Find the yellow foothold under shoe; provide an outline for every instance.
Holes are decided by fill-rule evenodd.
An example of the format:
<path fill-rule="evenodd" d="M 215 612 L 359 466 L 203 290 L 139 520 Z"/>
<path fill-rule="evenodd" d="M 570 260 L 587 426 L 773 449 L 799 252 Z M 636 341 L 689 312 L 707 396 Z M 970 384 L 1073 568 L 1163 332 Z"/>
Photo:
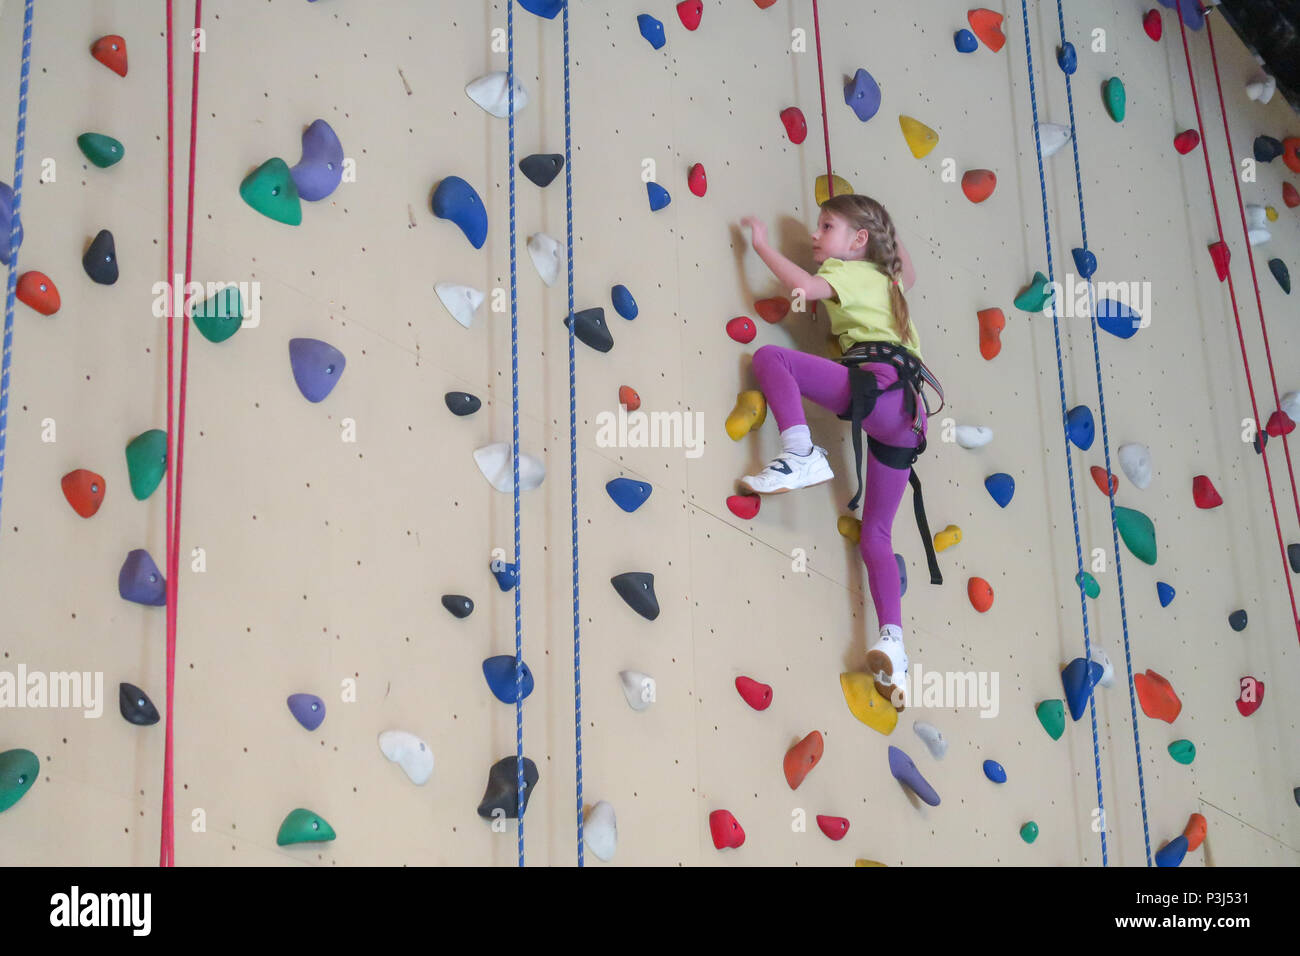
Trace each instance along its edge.
<path fill-rule="evenodd" d="M 816 201 L 819 206 L 825 202 L 830 197 L 825 174 L 817 176 L 815 183 L 815 195 Z M 854 191 L 852 185 L 838 175 L 833 175 L 834 191 L 836 196 L 853 194 Z"/>
<path fill-rule="evenodd" d="M 765 421 L 767 410 L 766 401 L 761 391 L 751 390 L 739 393 L 735 407 L 726 420 L 726 431 L 732 439 L 738 441 L 752 430 L 761 426 Z"/>
<path fill-rule="evenodd" d="M 873 675 L 867 673 L 845 672 L 840 675 L 841 686 L 845 700 L 852 714 L 859 720 L 868 726 L 886 736 L 891 734 L 898 722 L 898 713 L 887 698 L 882 696 L 877 689 Z"/>
<path fill-rule="evenodd" d="M 857 859 L 855 862 L 855 867 L 886 867 L 888 864 L 866 859 Z"/>
<path fill-rule="evenodd" d="M 962 532 L 958 526 L 950 524 L 943 530 L 935 534 L 934 539 L 934 547 L 937 552 L 941 552 L 952 546 L 961 542 L 962 538 Z"/>
<path fill-rule="evenodd" d="M 837 530 L 844 537 L 856 545 L 860 543 L 861 520 L 849 515 L 842 515 L 837 521 Z"/>

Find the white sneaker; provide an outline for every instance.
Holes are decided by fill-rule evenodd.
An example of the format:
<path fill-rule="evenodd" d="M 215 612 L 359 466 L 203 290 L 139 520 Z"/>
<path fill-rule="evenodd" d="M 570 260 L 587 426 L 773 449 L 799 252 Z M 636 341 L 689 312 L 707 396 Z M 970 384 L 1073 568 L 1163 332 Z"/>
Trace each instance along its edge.
<path fill-rule="evenodd" d="M 831 480 L 834 476 L 826 456 L 826 449 L 816 445 L 806 457 L 785 452 L 771 461 L 758 475 L 741 477 L 739 484 L 751 492 L 758 494 L 777 494 L 820 484 Z"/>
<path fill-rule="evenodd" d="M 905 710 L 908 669 L 908 659 L 903 646 L 901 628 L 891 625 L 882 626 L 879 640 L 867 650 L 867 669 L 875 678 L 875 687 L 880 694 L 890 701 L 898 712 Z"/>

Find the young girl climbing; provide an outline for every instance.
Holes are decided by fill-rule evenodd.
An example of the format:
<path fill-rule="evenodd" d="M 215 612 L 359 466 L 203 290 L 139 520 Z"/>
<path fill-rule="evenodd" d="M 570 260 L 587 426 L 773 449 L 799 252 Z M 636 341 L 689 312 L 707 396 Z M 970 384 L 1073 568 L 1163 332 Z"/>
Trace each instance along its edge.
<path fill-rule="evenodd" d="M 820 268 L 812 275 L 768 245 L 764 223 L 747 216 L 740 224 L 751 227 L 753 248 L 793 296 L 800 289 L 806 302 L 823 302 L 843 354 L 837 361 L 770 344 L 759 348 L 753 356 L 753 371 L 780 431 L 783 452 L 756 475 L 740 478 L 740 484 L 755 494 L 776 494 L 824 483 L 834 477 L 823 448 L 812 443 L 802 404 L 804 396 L 852 423 L 860 488 L 848 508 L 855 509 L 863 491 L 860 430 L 867 432 L 867 464 L 859 549 L 867 569 L 868 582 L 880 627 L 878 640 L 868 648 L 867 667 L 873 673 L 877 690 L 901 710 L 905 707 L 908 663 L 901 624 L 901 580 L 892 545 L 892 526 L 909 478 L 933 583 L 941 583 L 912 463 L 924 449 L 928 410 L 921 391 L 929 383 L 943 400 L 940 385 L 922 364 L 919 339 L 902 292 L 916 277 L 909 257 L 884 206 L 866 195 L 837 195 L 822 203 L 811 251 Z"/>

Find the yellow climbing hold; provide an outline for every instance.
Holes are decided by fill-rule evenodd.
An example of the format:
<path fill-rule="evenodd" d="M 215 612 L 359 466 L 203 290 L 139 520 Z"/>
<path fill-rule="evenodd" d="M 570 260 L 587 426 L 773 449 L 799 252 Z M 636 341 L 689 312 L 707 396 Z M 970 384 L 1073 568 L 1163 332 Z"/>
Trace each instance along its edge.
<path fill-rule="evenodd" d="M 845 672 L 840 675 L 841 687 L 847 704 L 852 714 L 859 720 L 868 726 L 886 736 L 892 733 L 898 721 L 898 713 L 889 701 L 876 690 L 873 675 L 859 672 Z"/>
<path fill-rule="evenodd" d="M 837 521 L 837 529 L 841 535 L 855 544 L 859 544 L 860 540 L 861 520 L 849 515 L 842 515 Z"/>
<path fill-rule="evenodd" d="M 916 158 L 923 158 L 937 146 L 939 138 L 937 132 L 911 117 L 900 115 L 899 121 L 902 132 L 909 148 Z"/>
<path fill-rule="evenodd" d="M 735 407 L 726 420 L 726 431 L 732 439 L 738 441 L 752 430 L 762 425 L 765 420 L 767 408 L 763 394 L 757 390 L 750 390 L 739 393 Z"/>
<path fill-rule="evenodd" d="M 888 865 L 873 860 L 863 859 L 857 859 L 855 862 L 855 867 L 885 867 Z"/>
<path fill-rule="evenodd" d="M 1275 207 L 1269 205 L 1266 209 L 1266 218 L 1270 221 L 1274 222 L 1278 220 L 1278 213 Z"/>
<path fill-rule="evenodd" d="M 935 534 L 934 539 L 934 547 L 937 552 L 941 552 L 954 545 L 958 544 L 962 539 L 962 534 L 960 528 L 955 525 L 950 524 L 943 530 Z"/>
<path fill-rule="evenodd" d="M 825 175 L 819 175 L 815 182 L 815 193 L 816 201 L 819 206 L 825 202 L 830 196 Z M 854 190 L 850 183 L 839 176 L 833 175 L 834 191 L 836 196 L 853 194 Z"/>

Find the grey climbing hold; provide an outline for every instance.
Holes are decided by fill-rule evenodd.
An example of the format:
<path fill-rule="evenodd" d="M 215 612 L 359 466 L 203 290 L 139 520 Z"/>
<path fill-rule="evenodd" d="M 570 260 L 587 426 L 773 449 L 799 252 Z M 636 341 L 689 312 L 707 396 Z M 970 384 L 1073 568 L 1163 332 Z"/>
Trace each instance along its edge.
<path fill-rule="evenodd" d="M 153 725 L 159 722 L 160 716 L 156 708 L 145 692 L 132 684 L 122 682 L 119 686 L 119 708 L 124 719 L 133 724 L 143 726 Z"/>
<path fill-rule="evenodd" d="M 510 111 L 510 91 L 507 71 L 497 71 L 480 76 L 465 87 L 466 94 L 478 105 L 494 117 L 506 118 Z M 521 81 L 516 75 L 514 86 L 514 113 L 518 114 L 527 104 L 529 99 L 528 94 Z"/>
<path fill-rule="evenodd" d="M 502 816 L 507 819 L 517 819 L 526 811 L 531 792 L 538 782 L 539 776 L 535 763 L 529 758 L 523 758 L 524 788 L 522 805 L 518 798 L 517 775 L 517 757 L 511 756 L 502 759 L 491 767 L 485 793 L 477 809 L 478 814 L 486 819 Z"/>
<path fill-rule="evenodd" d="M 948 747 L 948 741 L 938 729 L 929 723 L 918 721 L 914 723 L 914 731 L 923 741 L 935 759 L 942 759 L 946 754 Z"/>
<path fill-rule="evenodd" d="M 621 685 L 629 706 L 635 711 L 643 711 L 649 708 L 656 700 L 657 684 L 653 677 L 638 671 L 626 670 L 619 673 Z"/>
<path fill-rule="evenodd" d="M 573 317 L 574 335 L 585 344 L 597 351 L 607 353 L 612 349 L 614 342 L 605 322 L 603 308 L 597 307 L 575 313 Z M 569 326 L 569 320 L 567 317 L 564 321 L 565 327 Z"/>
<path fill-rule="evenodd" d="M 654 588 L 654 577 L 652 573 L 644 572 L 628 572 L 611 577 L 611 582 L 617 592 L 633 610 L 652 621 L 656 619 L 660 612 Z"/>

